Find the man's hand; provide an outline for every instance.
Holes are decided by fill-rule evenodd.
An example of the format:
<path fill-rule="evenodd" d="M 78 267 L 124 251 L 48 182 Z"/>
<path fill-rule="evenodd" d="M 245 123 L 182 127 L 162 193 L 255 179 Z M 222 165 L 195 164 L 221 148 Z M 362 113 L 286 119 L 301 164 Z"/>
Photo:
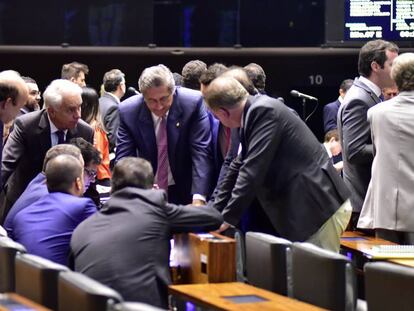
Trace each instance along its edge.
<path fill-rule="evenodd" d="M 225 222 L 224 222 L 217 231 L 219 233 L 220 233 L 226 230 L 230 227 L 230 224 L 229 224 Z"/>
<path fill-rule="evenodd" d="M 192 204 L 192 205 L 197 206 L 202 206 L 206 205 L 206 202 L 203 200 L 197 199 L 193 199 Z"/>

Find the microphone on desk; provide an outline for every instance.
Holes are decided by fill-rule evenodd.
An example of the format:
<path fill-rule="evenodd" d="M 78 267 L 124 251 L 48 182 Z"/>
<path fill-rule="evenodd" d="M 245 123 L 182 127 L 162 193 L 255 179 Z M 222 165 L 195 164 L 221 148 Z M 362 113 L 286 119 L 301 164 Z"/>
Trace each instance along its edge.
<path fill-rule="evenodd" d="M 133 93 L 137 95 L 140 95 L 140 91 L 139 93 L 134 87 L 128 87 L 127 91 L 130 93 Z"/>
<path fill-rule="evenodd" d="M 302 93 L 299 92 L 295 90 L 291 90 L 290 94 L 292 95 L 290 96 L 301 98 L 307 99 L 313 101 L 311 100 L 315 101 L 317 101 L 319 100 L 315 97 Z"/>

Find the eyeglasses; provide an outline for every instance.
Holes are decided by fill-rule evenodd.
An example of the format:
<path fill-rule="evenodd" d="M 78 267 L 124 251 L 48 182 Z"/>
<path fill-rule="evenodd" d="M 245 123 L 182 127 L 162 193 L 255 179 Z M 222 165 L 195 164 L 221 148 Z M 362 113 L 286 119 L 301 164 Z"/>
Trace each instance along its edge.
<path fill-rule="evenodd" d="M 88 175 L 91 178 L 96 178 L 97 174 L 97 171 L 92 169 L 86 168 L 84 168 L 84 170 Z"/>

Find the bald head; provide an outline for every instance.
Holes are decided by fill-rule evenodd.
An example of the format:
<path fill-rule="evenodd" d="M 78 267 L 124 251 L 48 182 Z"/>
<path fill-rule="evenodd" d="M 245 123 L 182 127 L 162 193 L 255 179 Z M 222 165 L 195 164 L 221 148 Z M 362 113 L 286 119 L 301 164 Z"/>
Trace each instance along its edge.
<path fill-rule="evenodd" d="M 249 95 L 245 88 L 235 79 L 231 77 L 221 76 L 212 81 L 208 87 L 205 92 L 205 99 L 209 107 L 213 110 L 221 108 L 230 109 L 238 107 L 241 103 L 245 101 Z"/>
<path fill-rule="evenodd" d="M 19 112 L 20 108 L 22 108 L 26 103 L 28 99 L 28 88 L 26 84 L 18 72 L 11 70 L 8 70 L 0 72 L 0 119 L 3 123 L 7 123 L 13 120 Z"/>

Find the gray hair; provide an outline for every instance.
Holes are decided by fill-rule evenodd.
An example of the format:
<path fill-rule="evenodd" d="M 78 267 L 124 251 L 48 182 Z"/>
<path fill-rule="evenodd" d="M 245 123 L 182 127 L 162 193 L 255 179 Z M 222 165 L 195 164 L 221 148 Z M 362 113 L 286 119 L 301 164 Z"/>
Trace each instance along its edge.
<path fill-rule="evenodd" d="M 222 76 L 224 77 L 219 77 L 213 80 L 208 87 L 205 93 L 205 100 L 207 104 L 211 109 L 226 108 L 231 109 L 229 108 L 237 107 L 241 102 L 247 98 L 249 94 L 239 81 L 231 77 L 226 77 Z"/>
<path fill-rule="evenodd" d="M 51 107 L 58 108 L 62 104 L 63 96 L 77 96 L 81 97 L 82 91 L 81 87 L 74 83 L 69 80 L 63 79 L 58 79 L 53 81 L 46 89 L 43 95 L 44 102 L 46 107 Z"/>
<path fill-rule="evenodd" d="M 399 91 L 414 91 L 414 53 L 405 53 L 400 55 L 394 59 L 391 71 L 391 78 L 395 81 Z"/>
<path fill-rule="evenodd" d="M 164 65 L 160 64 L 159 65 L 146 68 L 142 73 L 139 79 L 138 84 L 140 92 L 143 93 L 149 89 L 155 87 L 163 86 L 167 86 L 168 90 L 173 93 L 175 89 L 175 83 L 173 75 L 169 68 Z"/>

